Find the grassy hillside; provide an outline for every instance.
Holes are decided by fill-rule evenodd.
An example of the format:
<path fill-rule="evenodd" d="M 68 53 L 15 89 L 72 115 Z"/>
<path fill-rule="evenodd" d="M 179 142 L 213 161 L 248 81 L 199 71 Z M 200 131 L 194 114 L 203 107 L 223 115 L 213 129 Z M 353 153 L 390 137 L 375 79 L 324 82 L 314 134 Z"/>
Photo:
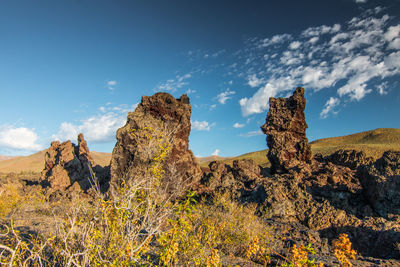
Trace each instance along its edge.
<path fill-rule="evenodd" d="M 392 128 L 379 128 L 377 129 L 363 132 L 340 137 L 328 138 L 317 140 L 310 143 L 312 147 L 313 153 L 322 153 L 323 155 L 327 155 L 339 149 L 353 149 L 360 150 L 364 151 L 367 155 L 376 158 L 380 157 L 384 151 L 389 150 L 396 150 L 400 151 L 400 129 Z"/>
<path fill-rule="evenodd" d="M 380 157 L 384 151 L 391 150 L 395 150 L 400 151 L 400 129 L 392 128 L 379 128 L 377 129 L 344 136 L 328 138 L 317 140 L 310 143 L 313 154 L 317 153 L 321 153 L 324 155 L 328 155 L 340 149 L 349 149 L 362 150 L 369 156 L 376 158 Z M 253 159 L 256 163 L 265 167 L 269 166 L 269 163 L 266 157 L 267 149 L 259 151 L 252 152 L 232 158 L 221 160 L 229 165 L 233 160 L 240 159 Z M 207 166 L 209 162 L 202 161 L 200 165 L 203 166 Z"/>
<path fill-rule="evenodd" d="M 7 160 L 15 157 L 12 156 L 6 156 L 0 155 L 0 161 Z"/>

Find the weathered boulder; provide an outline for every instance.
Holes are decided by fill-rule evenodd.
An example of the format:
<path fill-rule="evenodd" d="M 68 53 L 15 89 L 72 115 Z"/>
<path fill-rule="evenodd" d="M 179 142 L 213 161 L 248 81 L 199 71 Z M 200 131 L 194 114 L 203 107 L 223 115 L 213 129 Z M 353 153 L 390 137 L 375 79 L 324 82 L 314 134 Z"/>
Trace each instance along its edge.
<path fill-rule="evenodd" d="M 123 182 L 131 185 L 134 181 L 145 177 L 160 179 L 163 187 L 170 192 L 176 190 L 181 191 L 200 179 L 202 172 L 193 154 L 189 149 L 189 145 L 188 140 L 191 128 L 191 107 L 189 99 L 187 95 L 183 95 L 178 99 L 176 99 L 168 93 L 157 93 L 152 96 L 143 96 L 141 102 L 137 107 L 135 111 L 128 114 L 126 125 L 118 130 L 116 136 L 117 142 L 112 153 L 111 166 L 111 183 L 114 188 Z"/>
<path fill-rule="evenodd" d="M 82 134 L 78 134 L 78 145 L 74 145 L 70 140 L 62 143 L 58 141 L 53 141 L 50 146 L 45 155 L 45 167 L 41 174 L 41 183 L 42 185 L 51 189 L 51 191 L 75 191 L 88 190 L 91 186 L 92 179 L 91 176 L 91 169 L 95 164 L 89 153 L 89 149 L 85 140 Z M 102 181 L 105 177 L 101 177 Z M 104 175 L 100 174 L 98 175 L 103 176 Z"/>
<path fill-rule="evenodd" d="M 271 164 L 271 173 L 285 173 L 294 168 L 302 164 L 307 164 L 311 162 L 312 155 L 310 146 L 305 132 L 307 127 L 304 112 L 306 101 L 304 97 L 304 89 L 300 87 L 297 87 L 292 96 L 288 98 L 269 98 L 269 111 L 267 115 L 266 122 L 261 128 L 264 133 L 267 134 L 267 143 L 269 148 L 267 156 Z"/>
<path fill-rule="evenodd" d="M 388 216 L 390 214 L 400 215 L 400 152 L 386 151 L 381 158 L 374 163 L 363 167 L 360 175 L 360 180 L 366 197 L 378 214 L 384 217 Z"/>

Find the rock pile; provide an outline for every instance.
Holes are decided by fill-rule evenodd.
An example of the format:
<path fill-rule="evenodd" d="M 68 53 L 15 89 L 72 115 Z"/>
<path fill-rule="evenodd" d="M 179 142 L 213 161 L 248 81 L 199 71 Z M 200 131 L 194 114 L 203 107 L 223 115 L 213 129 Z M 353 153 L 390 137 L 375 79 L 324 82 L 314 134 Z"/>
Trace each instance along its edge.
<path fill-rule="evenodd" d="M 231 166 L 218 162 L 212 162 L 209 166 L 210 172 L 203 177 L 202 184 L 208 188 L 211 193 L 217 191 L 230 193 L 232 198 L 244 202 L 256 202 L 259 214 L 266 217 L 266 223 L 272 226 L 276 235 L 285 238 L 274 248 L 280 253 L 285 253 L 286 242 L 307 244 L 311 243 L 319 255 L 329 266 L 338 264 L 329 257 L 331 252 L 330 243 L 341 233 L 345 233 L 349 236 L 354 248 L 362 255 L 352 262 L 354 266 L 398 266 L 399 261 L 386 259 L 400 259 L 400 254 L 396 247 L 400 240 L 400 175 L 400 153 L 386 152 L 383 157 L 375 162 L 362 152 L 351 150 L 340 150 L 326 157 L 318 154 L 311 161 L 311 151 L 305 133 L 307 126 L 304 115 L 305 101 L 303 88 L 297 88 L 290 98 L 270 98 L 270 109 L 262 129 L 267 135 L 267 143 L 269 147 L 268 158 L 271 163 L 271 172 L 260 172 L 260 168 L 249 162 L 237 161 Z"/>
<path fill-rule="evenodd" d="M 267 134 L 267 142 L 269 149 L 267 156 L 271 164 L 271 173 L 284 173 L 302 164 L 311 162 L 311 149 L 305 134 L 307 127 L 304 112 L 306 101 L 304 97 L 304 89 L 300 87 L 297 87 L 292 96 L 288 98 L 269 98 L 269 111 L 267 115 L 266 122 L 261 128 L 264 133 Z"/>
<path fill-rule="evenodd" d="M 157 93 L 150 97 L 144 96 L 134 112 L 129 112 L 126 125 L 119 129 L 116 134 L 117 142 L 112 154 L 111 165 L 111 182 L 113 186 L 117 186 L 123 182 L 128 184 L 141 177 L 147 177 L 151 171 L 155 176 L 159 176 L 162 181 L 163 186 L 169 191 L 177 189 L 182 190 L 186 189 L 190 184 L 199 180 L 202 174 L 201 170 L 193 154 L 189 149 L 189 144 L 188 140 L 191 128 L 191 108 L 189 99 L 187 95 L 183 95 L 178 99 L 176 99 L 168 93 Z"/>
<path fill-rule="evenodd" d="M 84 191 L 88 190 L 93 182 L 91 176 L 91 171 L 93 167 L 99 179 L 100 184 L 104 186 L 107 174 L 101 173 L 102 168 L 99 166 L 94 167 L 96 165 L 89 153 L 89 149 L 85 140 L 83 134 L 78 134 L 78 145 L 74 145 L 70 140 L 62 143 L 58 141 L 53 141 L 50 146 L 45 155 L 45 167 L 41 174 L 41 184 L 53 191 Z"/>

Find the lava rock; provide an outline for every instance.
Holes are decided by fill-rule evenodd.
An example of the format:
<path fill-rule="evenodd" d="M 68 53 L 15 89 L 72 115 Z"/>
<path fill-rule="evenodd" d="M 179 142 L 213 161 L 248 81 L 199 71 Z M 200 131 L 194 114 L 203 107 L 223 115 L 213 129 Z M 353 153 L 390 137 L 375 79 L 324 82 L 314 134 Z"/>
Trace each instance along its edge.
<path fill-rule="evenodd" d="M 187 95 L 183 95 L 178 99 L 167 93 L 157 93 L 152 96 L 143 96 L 141 102 L 137 107 L 135 111 L 128 114 L 126 125 L 118 130 L 116 136 L 117 142 L 113 150 L 110 169 L 111 169 L 111 184 L 114 189 L 123 183 L 130 185 L 138 178 L 147 176 L 152 173 L 161 179 L 161 184 L 170 192 L 178 190 L 182 192 L 192 184 L 200 180 L 202 172 L 193 154 L 189 149 L 189 145 L 188 140 L 191 128 L 191 107 L 189 99 Z"/>
<path fill-rule="evenodd" d="M 271 173 L 286 173 L 291 169 L 304 163 L 310 163 L 312 156 L 311 149 L 306 136 L 305 132 L 308 126 L 305 120 L 304 109 L 305 109 L 306 101 L 304 97 L 304 88 L 298 87 L 290 98 L 269 98 L 269 111 L 267 115 L 266 122 L 261 128 L 264 133 L 267 134 L 267 143 L 269 148 L 267 156 L 271 164 Z"/>

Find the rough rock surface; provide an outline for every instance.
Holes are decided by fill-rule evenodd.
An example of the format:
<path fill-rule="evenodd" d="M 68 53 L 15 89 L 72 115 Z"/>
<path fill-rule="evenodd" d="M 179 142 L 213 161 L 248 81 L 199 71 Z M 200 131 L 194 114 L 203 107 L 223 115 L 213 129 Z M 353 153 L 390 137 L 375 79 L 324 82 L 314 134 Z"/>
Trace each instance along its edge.
<path fill-rule="evenodd" d="M 222 193 L 229 192 L 232 198 L 240 202 L 258 202 L 262 199 L 264 193 L 257 188 L 257 183 L 261 178 L 261 169 L 253 160 L 247 159 L 241 160 L 234 160 L 232 166 L 223 163 L 218 161 L 214 161 L 209 163 L 210 172 L 206 173 L 201 180 L 201 184 L 197 191 L 201 194 L 205 194 L 212 195 L 216 193 Z"/>
<path fill-rule="evenodd" d="M 289 244 L 311 243 L 318 256 L 318 261 L 322 261 L 329 266 L 339 265 L 332 256 L 331 242 L 341 233 L 347 233 L 354 248 L 360 255 L 352 262 L 354 266 L 373 266 L 377 265 L 396 266 L 400 263 L 400 254 L 395 245 L 400 241 L 400 216 L 393 216 L 389 218 L 380 217 L 374 210 L 364 196 L 363 189 L 359 180 L 357 171 L 341 165 L 336 165 L 328 160 L 332 157 L 316 158 L 310 166 L 310 175 L 300 171 L 283 174 L 262 175 L 258 166 L 249 160 L 245 161 L 241 160 L 233 163 L 232 166 L 216 161 L 209 164 L 210 171 L 202 179 L 202 188 L 198 189 L 198 193 L 211 195 L 216 192 L 229 192 L 232 198 L 242 203 L 252 202 L 257 203 L 259 215 L 266 218 L 266 222 L 280 238 L 274 246 L 275 251 L 284 255 Z"/>
<path fill-rule="evenodd" d="M 264 133 L 267 134 L 267 143 L 269 148 L 267 156 L 271 164 L 271 173 L 284 173 L 305 163 L 310 163 L 312 155 L 310 146 L 305 133 L 307 126 L 305 119 L 304 111 L 306 103 L 304 96 L 304 89 L 300 87 L 297 87 L 292 96 L 288 98 L 269 98 L 269 111 L 267 115 L 266 122 L 261 128 Z"/>
<path fill-rule="evenodd" d="M 400 215 L 400 152 L 394 152 L 388 151 L 383 154 L 383 156 L 374 163 L 363 167 L 361 171 L 360 178 L 361 183 L 364 189 L 364 194 L 373 207 L 376 212 L 382 216 L 387 217 L 389 214 Z"/>
<path fill-rule="evenodd" d="M 123 182 L 130 184 L 137 177 L 142 177 L 155 170 L 161 170 L 162 181 L 163 185 L 168 191 L 180 188 L 184 189 L 194 182 L 198 181 L 202 174 L 201 170 L 193 154 L 189 149 L 188 140 L 191 128 L 191 108 L 189 99 L 187 95 L 183 95 L 178 99 L 176 99 L 168 93 L 157 93 L 151 97 L 143 96 L 141 102 L 137 107 L 135 111 L 129 113 L 126 125 L 119 129 L 116 134 L 117 142 L 112 154 L 111 165 L 111 182 L 114 187 Z"/>
<path fill-rule="evenodd" d="M 372 163 L 373 162 L 373 158 L 369 157 L 367 157 L 365 153 L 361 151 L 351 150 L 346 150 L 340 149 L 327 157 L 325 160 L 334 163 L 334 164 L 344 166 L 349 168 L 355 170 L 359 167 L 364 165 L 368 165 Z"/>
<path fill-rule="evenodd" d="M 268 158 L 271 162 L 271 171 L 262 170 L 250 161 L 237 161 L 230 166 L 217 161 L 209 164 L 210 172 L 203 177 L 200 193 L 229 192 L 232 198 L 241 202 L 255 202 L 258 207 L 258 213 L 280 238 L 274 246 L 274 250 L 284 256 L 290 244 L 311 243 L 318 256 L 317 261 L 322 261 L 328 266 L 335 266 L 339 264 L 332 256 L 332 241 L 342 233 L 346 233 L 349 237 L 353 247 L 359 254 L 352 262 L 353 266 L 400 266 L 400 183 L 400 152 L 386 152 L 382 158 L 373 163 L 373 159 L 368 157 L 362 152 L 351 150 L 341 150 L 325 157 L 318 153 L 311 161 L 311 152 L 305 133 L 307 126 L 304 117 L 305 100 L 304 89 L 298 87 L 291 98 L 270 98 L 270 109 L 263 130 L 268 136 L 267 141 L 269 148 Z"/>
<path fill-rule="evenodd" d="M 91 186 L 91 177 L 90 170 L 95 164 L 89 153 L 89 149 L 85 140 L 82 134 L 78 134 L 78 145 L 74 145 L 70 140 L 62 143 L 58 141 L 53 141 L 50 146 L 45 155 L 45 167 L 41 174 L 41 183 L 44 187 L 48 187 L 52 191 L 58 191 L 62 192 L 69 191 L 75 191 L 88 190 Z M 107 174 L 102 173 L 103 168 L 95 165 L 94 170 L 101 185 L 103 185 L 106 179 Z"/>

